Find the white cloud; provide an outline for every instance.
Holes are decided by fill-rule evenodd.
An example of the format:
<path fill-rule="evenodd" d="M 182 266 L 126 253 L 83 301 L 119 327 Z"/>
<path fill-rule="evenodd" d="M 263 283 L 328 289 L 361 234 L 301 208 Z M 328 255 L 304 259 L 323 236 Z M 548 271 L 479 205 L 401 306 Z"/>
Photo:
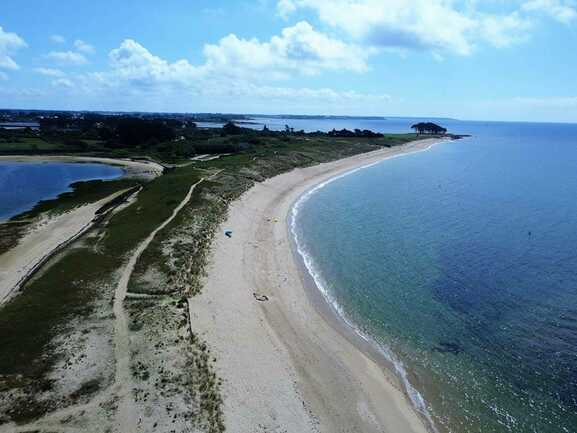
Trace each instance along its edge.
<path fill-rule="evenodd" d="M 19 88 L 9 87 L 11 88 L 0 87 L 0 95 L 9 96 L 21 97 L 28 98 L 37 98 L 46 95 L 46 92 L 42 90 L 31 88 Z"/>
<path fill-rule="evenodd" d="M 56 34 L 50 36 L 50 39 L 53 43 L 62 44 L 66 42 L 66 40 L 63 36 Z"/>
<path fill-rule="evenodd" d="M 39 74 L 51 77 L 61 77 L 66 76 L 64 72 L 58 69 L 53 68 L 49 68 L 39 67 L 40 68 L 35 68 L 35 72 L 39 73 Z"/>
<path fill-rule="evenodd" d="M 267 100 L 293 100 L 320 101 L 337 103 L 352 102 L 387 102 L 391 100 L 390 96 L 386 94 L 373 94 L 361 93 L 354 91 L 339 91 L 328 88 L 313 89 L 309 88 L 301 88 L 258 85 L 251 83 L 241 81 L 232 83 L 230 82 L 226 83 L 218 82 L 216 86 L 208 86 L 201 89 L 200 93 L 206 96 L 225 96 L 240 97 L 261 98 Z"/>
<path fill-rule="evenodd" d="M 205 62 L 195 65 L 184 59 L 172 62 L 155 55 L 134 40 L 124 40 L 120 46 L 109 53 L 109 69 L 101 72 L 69 75 L 63 80 L 56 81 L 52 84 L 72 88 L 77 92 L 95 95 L 111 95 L 115 97 L 136 98 L 146 95 L 155 100 L 162 95 L 169 97 L 176 95 L 180 98 L 199 96 L 240 100 L 259 99 L 292 100 L 296 104 L 307 101 L 320 103 L 324 101 L 336 104 L 361 103 L 381 104 L 388 101 L 390 96 L 382 94 L 374 95 L 350 91 L 341 91 L 325 88 L 317 89 L 282 86 L 271 86 L 266 83 L 293 75 L 315 73 L 325 69 L 346 69 L 363 72 L 366 68 L 366 54 L 355 48 L 317 32 L 307 23 L 299 23 L 264 43 L 254 39 L 246 40 L 230 34 L 217 44 L 204 46 Z"/>
<path fill-rule="evenodd" d="M 287 19 L 289 15 L 296 11 L 297 7 L 296 6 L 292 0 L 279 0 L 277 5 L 277 9 L 278 13 L 282 18 Z"/>
<path fill-rule="evenodd" d="M 2 27 L 0 27 L 0 68 L 5 69 L 11 70 L 15 70 L 19 69 L 18 64 L 13 60 L 11 56 L 18 50 L 27 46 L 24 40 L 19 36 L 17 34 L 4 31 Z"/>
<path fill-rule="evenodd" d="M 59 78 L 57 79 L 52 81 L 52 85 L 55 87 L 72 88 L 74 87 L 74 83 L 69 79 L 65 78 Z"/>
<path fill-rule="evenodd" d="M 256 39 L 242 39 L 233 34 L 221 39 L 217 45 L 206 45 L 204 51 L 207 69 L 243 75 L 263 71 L 268 72 L 272 78 L 282 78 L 295 72 L 307 75 L 316 74 L 325 69 L 346 70 L 362 72 L 368 69 L 366 62 L 370 52 L 357 46 L 340 41 L 317 31 L 308 22 L 302 21 L 293 26 L 283 29 L 280 36 L 273 36 L 268 42 L 261 42 Z"/>
<path fill-rule="evenodd" d="M 462 55 L 469 55 L 479 42 L 485 42 L 498 47 L 505 46 L 525 38 L 524 33 L 529 25 L 529 21 L 514 10 L 507 13 L 484 13 L 476 8 L 477 1 L 431 0 L 281 0 L 276 4 L 279 14 L 286 17 L 290 13 L 302 8 L 313 10 L 323 23 L 343 31 L 356 40 L 370 46 L 450 52 Z"/>
<path fill-rule="evenodd" d="M 57 62 L 61 64 L 78 65 L 82 65 L 87 63 L 86 57 L 82 54 L 77 52 L 71 51 L 55 51 L 48 53 L 46 57 Z"/>
<path fill-rule="evenodd" d="M 93 54 L 95 51 L 94 47 L 91 45 L 82 40 L 78 39 L 74 41 L 74 46 L 78 52 L 84 53 L 87 54 Z"/>
<path fill-rule="evenodd" d="M 122 42 L 119 48 L 112 50 L 109 55 L 110 64 L 112 68 L 112 74 L 119 79 L 136 83 L 144 86 L 156 83 L 185 83 L 200 77 L 200 69 L 192 65 L 186 60 L 181 60 L 171 63 L 153 54 L 134 40 L 129 39 Z"/>
<path fill-rule="evenodd" d="M 515 43 L 522 42 L 528 38 L 528 31 L 531 27 L 530 22 L 520 16 L 518 12 L 514 12 L 510 14 L 502 16 L 486 15 L 480 22 L 480 31 L 484 38 L 489 41 L 496 47 L 500 48 L 509 46 Z"/>
<path fill-rule="evenodd" d="M 540 12 L 548 15 L 560 22 L 567 24 L 574 20 L 577 16 L 576 3 L 571 0 L 529 0 L 523 4 L 522 9 L 529 12 Z"/>
<path fill-rule="evenodd" d="M 125 40 L 118 48 L 111 51 L 109 57 L 112 73 L 118 79 L 130 81 L 139 86 L 146 86 L 156 83 L 186 84 L 194 81 L 213 78 L 275 80 L 288 78 L 295 74 L 312 75 L 326 69 L 351 70 L 357 72 L 365 71 L 368 67 L 366 63 L 369 52 L 329 37 L 316 31 L 307 22 L 300 22 L 294 26 L 285 28 L 279 36 L 275 36 L 265 43 L 255 39 L 242 39 L 233 34 L 223 38 L 216 44 L 204 45 L 205 63 L 193 65 L 185 59 L 171 63 L 153 54 L 134 40 Z"/>

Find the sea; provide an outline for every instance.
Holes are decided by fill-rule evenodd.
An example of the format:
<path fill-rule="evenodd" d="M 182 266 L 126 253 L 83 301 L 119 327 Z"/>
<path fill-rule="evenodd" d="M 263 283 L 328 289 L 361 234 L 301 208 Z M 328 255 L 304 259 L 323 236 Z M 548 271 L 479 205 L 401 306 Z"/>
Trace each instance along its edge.
<path fill-rule="evenodd" d="M 548 433 L 577 432 L 577 124 L 475 122 L 440 119 L 436 122 L 455 133 L 472 134 L 470 138 L 437 144 L 428 150 L 389 159 L 325 183 L 302 196 L 293 207 L 291 223 L 297 249 L 322 294 L 343 323 L 377 348 L 398 376 L 414 406 L 438 432 L 474 433 Z M 348 128 L 370 129 L 385 132 L 408 132 L 411 124 L 421 119 L 263 119 L 258 122 L 309 131 Z"/>
<path fill-rule="evenodd" d="M 55 198 L 61 193 L 71 191 L 71 185 L 76 182 L 100 179 L 104 180 L 113 179 L 123 176 L 124 171 L 120 168 L 102 164 L 84 163 L 25 162 L 5 161 L 0 161 L 0 222 L 32 209 L 38 202 Z"/>

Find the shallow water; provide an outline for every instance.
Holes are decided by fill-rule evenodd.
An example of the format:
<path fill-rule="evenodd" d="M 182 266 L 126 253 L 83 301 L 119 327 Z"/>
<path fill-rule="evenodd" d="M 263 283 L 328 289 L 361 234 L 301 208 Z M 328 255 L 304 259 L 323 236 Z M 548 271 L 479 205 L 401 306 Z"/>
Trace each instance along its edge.
<path fill-rule="evenodd" d="M 124 171 L 120 168 L 101 164 L 59 163 L 47 162 L 43 163 L 13 162 L 4 161 L 0 163 L 0 221 L 7 219 L 31 209 L 40 201 L 55 198 L 60 194 L 70 190 L 70 185 L 76 182 L 101 179 L 112 179 L 120 177 Z"/>
<path fill-rule="evenodd" d="M 389 160 L 329 183 L 301 202 L 296 219 L 296 233 L 318 281 L 349 322 L 395 358 L 401 373 L 406 373 L 417 405 L 422 395 L 425 408 L 440 430 L 459 432 L 577 432 L 577 232 L 577 125 L 462 122 L 446 122 L 453 131 L 474 133 L 474 138 L 437 145 L 429 151 Z"/>

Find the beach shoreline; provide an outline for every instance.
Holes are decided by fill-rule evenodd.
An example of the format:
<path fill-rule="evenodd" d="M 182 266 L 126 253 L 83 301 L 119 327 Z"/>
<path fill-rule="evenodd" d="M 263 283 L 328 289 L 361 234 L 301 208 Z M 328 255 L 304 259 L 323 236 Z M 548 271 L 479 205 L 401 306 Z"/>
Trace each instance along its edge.
<path fill-rule="evenodd" d="M 92 163 L 110 165 L 123 168 L 124 173 L 122 177 L 151 179 L 163 174 L 164 167 L 160 164 L 152 161 L 115 158 L 81 156 L 67 155 L 0 155 L 0 162 L 27 162 L 34 163 L 51 162 L 74 163 Z"/>
<path fill-rule="evenodd" d="M 0 306 L 7 302 L 18 293 L 23 284 L 43 266 L 49 259 L 86 233 L 94 224 L 98 220 L 100 212 L 118 199 L 127 194 L 132 193 L 130 189 L 125 189 L 116 192 L 100 200 L 77 207 L 62 214 L 49 216 L 44 215 L 19 241 L 17 245 L 0 255 Z M 103 214 L 112 210 L 114 208 L 108 208 Z"/>
<path fill-rule="evenodd" d="M 47 260 L 74 240 L 80 237 L 92 226 L 100 211 L 129 190 L 121 190 L 95 202 L 85 204 L 58 215 L 40 215 L 13 248 L 0 254 L 2 260 L 0 264 L 0 305 L 6 303 L 17 293 L 24 282 L 39 269 Z M 54 162 L 104 164 L 122 168 L 123 173 L 120 178 L 152 179 L 162 174 L 163 168 L 160 164 L 150 161 L 136 161 L 125 159 L 57 155 L 1 155 L 0 162 L 50 163 Z M 31 210 L 26 210 L 4 221 L 0 219 L 0 224 L 8 224 L 12 221 L 18 221 L 21 216 L 27 214 Z M 59 200 L 60 196 L 53 200 Z"/>
<path fill-rule="evenodd" d="M 295 205 L 305 195 L 336 178 L 393 157 L 427 149 L 442 140 L 432 139 L 411 142 L 402 146 L 387 148 L 282 174 L 258 184 L 230 206 L 228 219 L 221 228 L 233 231 L 231 239 L 221 235 L 215 239 L 205 287 L 201 295 L 190 299 L 191 322 L 215 353 L 217 372 L 223 379 L 224 408 L 227 430 L 235 432 L 255 431 L 322 432 L 352 431 L 409 433 L 431 431 L 423 414 L 417 413 L 395 375 L 381 361 L 377 350 L 349 329 L 331 312 L 328 304 L 312 281 L 298 255 L 291 230 L 291 216 Z"/>

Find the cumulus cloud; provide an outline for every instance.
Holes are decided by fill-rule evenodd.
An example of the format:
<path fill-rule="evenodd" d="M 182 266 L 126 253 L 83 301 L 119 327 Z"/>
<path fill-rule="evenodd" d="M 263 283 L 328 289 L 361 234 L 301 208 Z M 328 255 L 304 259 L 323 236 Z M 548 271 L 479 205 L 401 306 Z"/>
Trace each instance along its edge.
<path fill-rule="evenodd" d="M 499 47 L 524 39 L 524 33 L 529 26 L 529 21 L 515 10 L 503 14 L 482 12 L 476 8 L 476 1 L 458 2 L 450 0 L 280 0 L 277 4 L 278 13 L 285 17 L 299 9 L 308 9 L 314 11 L 323 23 L 343 31 L 355 39 L 369 46 L 449 52 L 467 56 L 480 41 Z"/>
<path fill-rule="evenodd" d="M 73 51 L 53 51 L 48 53 L 46 57 L 60 64 L 69 65 L 83 65 L 89 62 L 83 54 Z"/>
<path fill-rule="evenodd" d="M 205 45 L 204 53 L 207 60 L 205 65 L 208 69 L 224 71 L 235 71 L 243 74 L 258 71 L 266 71 L 279 78 L 295 72 L 307 75 L 312 75 L 327 69 L 336 69 L 360 72 L 367 70 L 367 59 L 369 52 L 354 45 L 348 44 L 317 31 L 307 22 L 302 21 L 293 26 L 283 29 L 279 36 L 273 36 L 269 41 L 261 42 L 256 39 L 242 39 L 233 34 L 221 39 L 217 45 Z"/>
<path fill-rule="evenodd" d="M 377 103 L 390 100 L 388 95 L 375 95 L 329 89 L 294 88 L 286 86 L 272 86 L 264 83 L 287 78 L 295 74 L 314 74 L 326 69 L 346 69 L 358 72 L 366 70 L 367 53 L 354 46 L 345 44 L 316 31 L 308 23 L 302 22 L 284 29 L 281 34 L 263 42 L 256 39 L 242 39 L 233 34 L 223 38 L 216 44 L 206 45 L 204 49 L 205 61 L 195 65 L 184 59 L 171 62 L 156 55 L 134 40 L 127 39 L 109 53 L 109 70 L 84 74 L 71 75 L 52 84 L 75 89 L 82 92 L 132 95 L 187 94 L 219 97 L 284 99 L 337 102 L 372 102 Z"/>
<path fill-rule="evenodd" d="M 50 36 L 50 39 L 53 43 L 62 44 L 66 42 L 66 40 L 63 36 L 56 34 Z"/>
<path fill-rule="evenodd" d="M 58 69 L 52 68 L 48 68 L 40 67 L 34 69 L 35 71 L 36 72 L 42 75 L 52 77 L 61 77 L 66 76 L 64 72 Z"/>
<path fill-rule="evenodd" d="M 81 39 L 76 39 L 73 43 L 73 50 L 59 51 L 55 51 L 49 52 L 45 57 L 61 65 L 65 65 L 80 66 L 88 63 L 87 56 L 94 53 L 95 51 L 94 47 Z"/>
<path fill-rule="evenodd" d="M 192 65 L 186 60 L 181 60 L 171 63 L 153 54 L 134 40 L 129 39 L 122 42 L 119 48 L 112 50 L 109 55 L 109 60 L 112 70 L 109 74 L 113 75 L 119 79 L 132 82 L 136 84 L 149 85 L 156 83 L 185 83 L 199 78 L 201 73 L 200 68 Z"/>
<path fill-rule="evenodd" d="M 69 79 L 65 78 L 59 78 L 52 81 L 52 85 L 55 87 L 68 88 L 72 88 L 74 87 L 74 83 Z"/>
<path fill-rule="evenodd" d="M 137 42 L 129 39 L 122 42 L 119 48 L 112 50 L 109 55 L 109 59 L 113 74 L 120 79 L 130 81 L 137 85 L 144 86 L 154 83 L 189 83 L 196 80 L 218 77 L 222 78 L 259 79 L 275 80 L 288 78 L 294 74 L 312 75 L 327 69 L 341 69 L 362 72 L 368 68 L 366 61 L 370 52 L 329 37 L 313 29 L 311 25 L 305 22 L 300 22 L 294 26 L 285 28 L 279 36 L 274 36 L 268 41 L 262 42 L 256 39 L 242 39 L 233 34 L 224 37 L 216 44 L 209 44 L 204 47 L 205 62 L 196 66 L 183 59 L 171 63 L 153 54 Z"/>
<path fill-rule="evenodd" d="M 74 41 L 74 46 L 77 51 L 82 53 L 89 54 L 93 54 L 95 51 L 94 47 L 91 45 L 82 40 L 78 39 Z"/>
<path fill-rule="evenodd" d="M 20 69 L 18 65 L 11 56 L 17 51 L 22 48 L 26 47 L 27 45 L 23 39 L 15 33 L 8 32 L 4 31 L 2 27 L 0 27 L 0 68 L 5 69 L 11 70 L 15 70 Z"/>
<path fill-rule="evenodd" d="M 522 9 L 529 12 L 540 12 L 548 15 L 558 21 L 567 24 L 573 21 L 577 16 L 576 4 L 574 1 L 560 0 L 531 0 L 523 3 Z"/>
<path fill-rule="evenodd" d="M 532 26 L 528 20 L 521 17 L 518 12 L 514 12 L 508 15 L 498 16 L 486 15 L 480 22 L 479 30 L 485 39 L 489 41 L 496 47 L 500 48 L 509 46 L 515 43 L 522 42 L 528 38 L 528 31 Z"/>
<path fill-rule="evenodd" d="M 261 98 L 265 100 L 273 100 L 277 99 L 282 101 L 291 100 L 321 101 L 331 103 L 362 102 L 387 102 L 391 100 L 390 96 L 386 94 L 370 94 L 353 91 L 339 91 L 328 88 L 315 89 L 259 85 L 242 81 L 238 82 L 225 84 L 219 82 L 217 86 L 209 86 L 201 90 L 200 93 L 206 96 L 229 96 L 240 97 Z"/>
<path fill-rule="evenodd" d="M 295 4 L 292 0 L 279 0 L 277 6 L 277 10 L 279 14 L 282 18 L 287 19 L 289 15 L 296 11 L 297 8 Z"/>
<path fill-rule="evenodd" d="M 33 88 L 17 88 L 11 87 L 7 88 L 3 87 L 0 87 L 0 95 L 7 96 L 11 96 L 29 98 L 36 98 L 47 95 L 45 91 Z"/>

